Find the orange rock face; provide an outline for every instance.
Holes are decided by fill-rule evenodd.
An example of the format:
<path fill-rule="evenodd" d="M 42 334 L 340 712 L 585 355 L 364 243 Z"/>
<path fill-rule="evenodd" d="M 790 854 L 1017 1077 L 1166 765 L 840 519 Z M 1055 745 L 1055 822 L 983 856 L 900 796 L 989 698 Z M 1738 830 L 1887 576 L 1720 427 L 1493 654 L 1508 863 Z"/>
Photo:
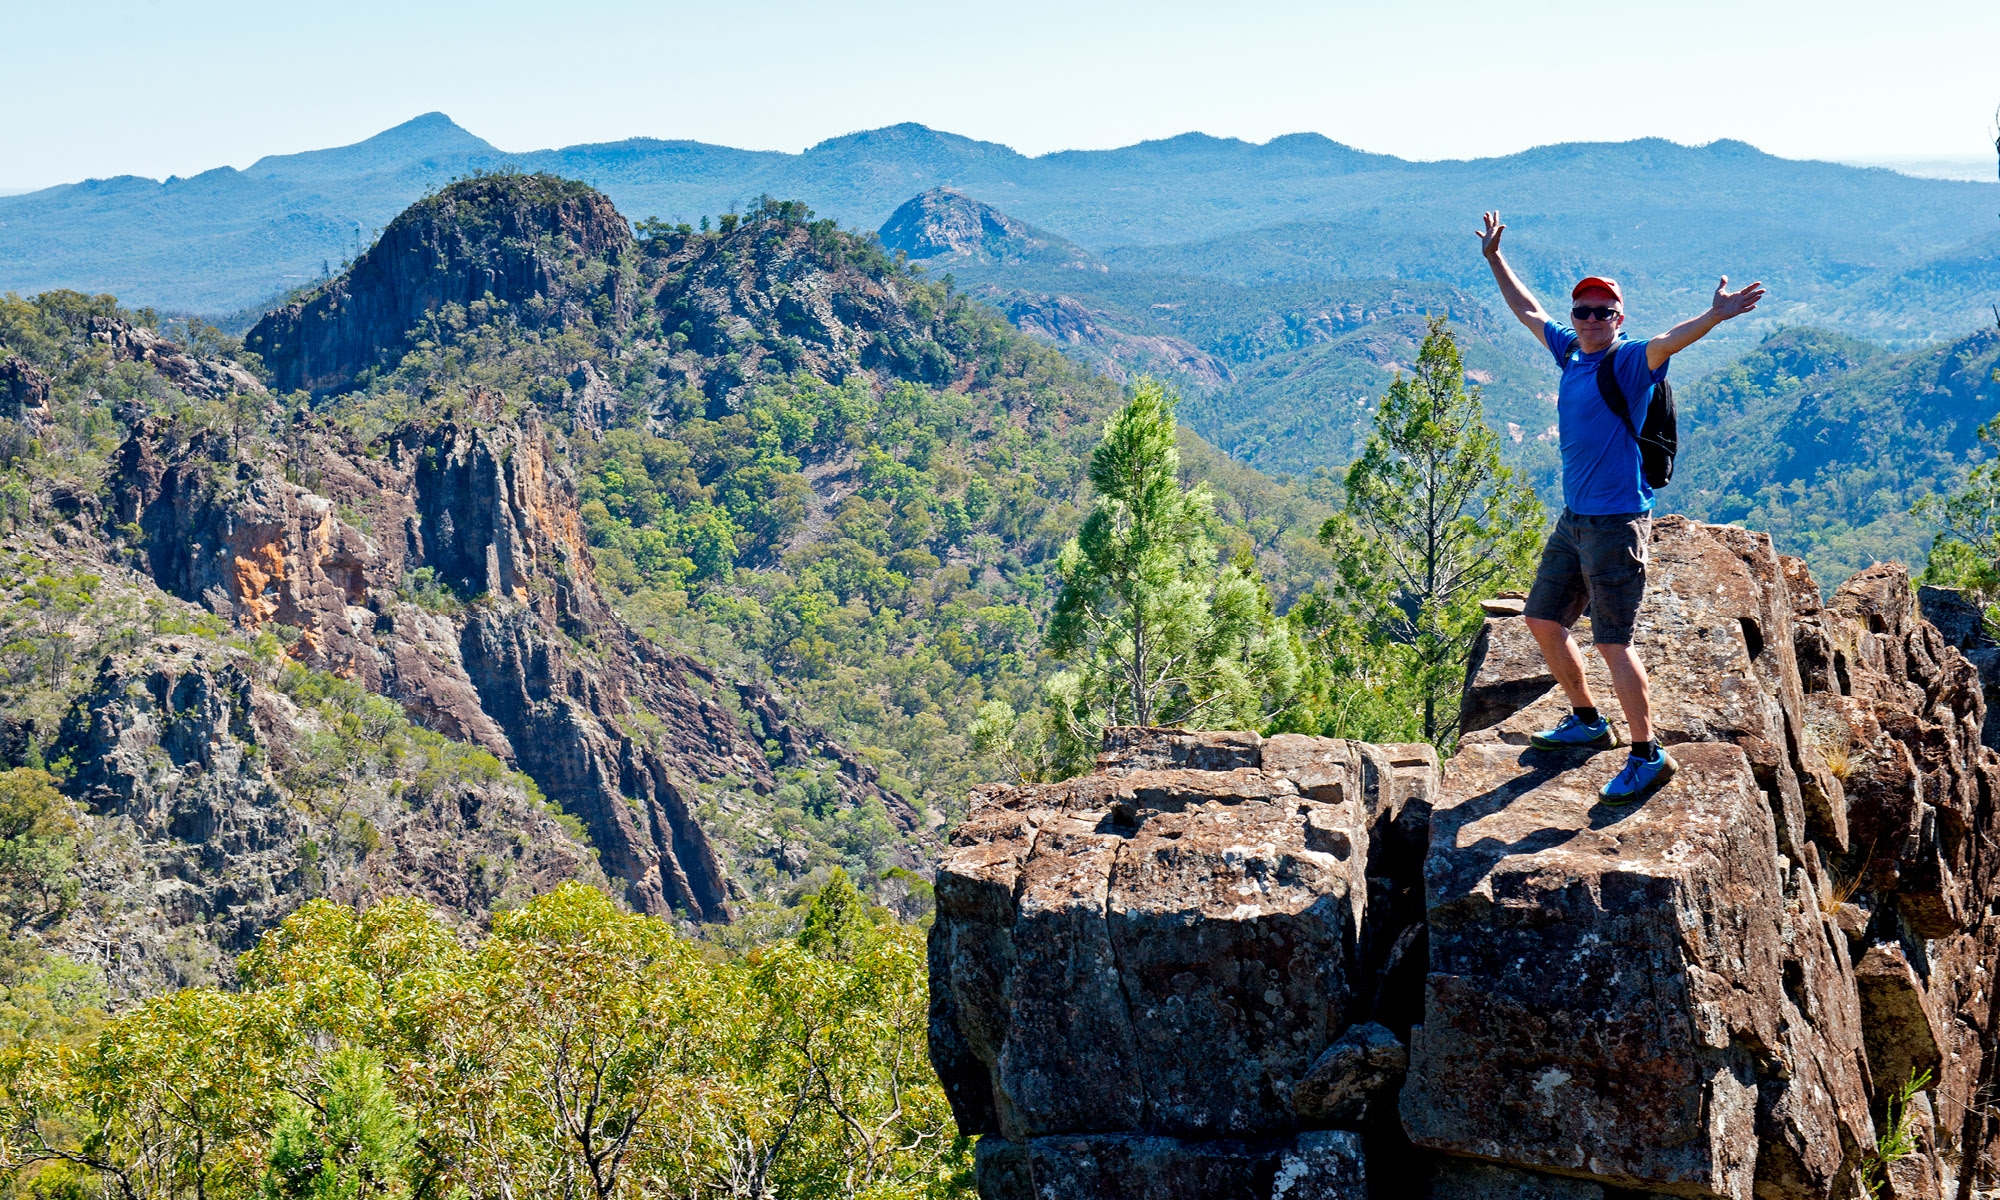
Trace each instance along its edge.
<path fill-rule="evenodd" d="M 288 477 L 275 463 L 238 462 L 221 435 L 200 437 L 167 453 L 144 431 L 122 448 L 114 503 L 119 523 L 139 527 L 144 569 L 168 592 L 206 605 L 243 628 L 285 635 L 292 657 L 401 702 L 421 724 L 485 748 L 530 775 L 548 796 L 584 823 L 608 873 L 625 880 L 636 903 L 650 911 L 726 920 L 731 892 L 716 850 L 695 815 L 699 783 L 743 776 L 761 793 L 778 786 L 764 742 L 776 742 L 786 762 L 833 758 L 844 789 L 879 799 L 911 828 L 916 816 L 845 749 L 803 728 L 779 700 L 757 684 L 729 684 L 690 658 L 661 651 L 622 623 L 597 588 L 559 438 L 530 418 L 520 426 L 500 422 L 494 404 L 474 402 L 486 418 L 401 429 L 364 448 L 330 429 L 301 423 Z M 420 570 L 433 579 L 430 609 L 418 604 L 412 582 Z"/>

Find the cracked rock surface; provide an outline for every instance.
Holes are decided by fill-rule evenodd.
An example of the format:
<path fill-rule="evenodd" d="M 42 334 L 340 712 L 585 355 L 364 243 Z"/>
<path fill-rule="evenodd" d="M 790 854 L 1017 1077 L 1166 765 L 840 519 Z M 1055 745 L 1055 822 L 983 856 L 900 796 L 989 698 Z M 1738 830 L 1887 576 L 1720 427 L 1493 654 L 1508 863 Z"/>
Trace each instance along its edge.
<path fill-rule="evenodd" d="M 1776 554 L 1764 535 L 1665 516 L 1655 523 L 1648 596 L 1634 639 L 1652 674 L 1656 733 L 1682 764 L 1674 784 L 1632 807 L 1597 801 L 1625 752 L 1536 752 L 1527 738 L 1568 711 L 1514 605 L 1493 604 L 1469 666 L 1459 751 L 1441 767 L 1426 748 L 1233 733 L 1111 730 L 1095 773 L 1062 783 L 981 789 L 941 859 L 932 943 L 932 1049 L 964 1133 L 977 1134 L 983 1197 L 1290 1195 L 1299 1182 L 1430 1200 L 1839 1200 L 1864 1194 L 1958 1200 L 1994 1188 L 1995 979 L 2000 973 L 2000 761 L 1988 746 L 1986 657 L 2000 662 L 1964 600 L 1880 564 L 1824 596 L 1801 562 Z M 1600 707 L 1624 727 L 1598 656 L 1585 655 Z M 1912 1094 L 1894 1140 L 1889 1099 L 1899 1088 Z"/>

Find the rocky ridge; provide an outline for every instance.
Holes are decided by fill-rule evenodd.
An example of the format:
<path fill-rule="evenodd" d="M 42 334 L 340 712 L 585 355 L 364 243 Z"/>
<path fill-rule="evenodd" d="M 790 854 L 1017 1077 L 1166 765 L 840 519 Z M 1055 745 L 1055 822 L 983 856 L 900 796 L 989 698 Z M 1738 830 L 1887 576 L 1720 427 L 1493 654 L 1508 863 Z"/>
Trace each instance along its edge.
<path fill-rule="evenodd" d="M 1000 299 L 1009 320 L 1016 328 L 1084 356 L 1121 383 L 1138 371 L 1166 371 L 1202 385 L 1217 386 L 1231 382 L 1234 376 L 1227 364 L 1179 337 L 1124 332 L 1101 322 L 1110 316 L 1093 310 L 1072 296 L 1014 292 Z"/>
<path fill-rule="evenodd" d="M 320 895 L 359 905 L 390 894 L 423 897 L 456 922 L 473 926 L 496 906 L 515 904 L 571 879 L 606 883 L 590 846 L 572 833 L 527 780 L 489 756 L 412 728 L 396 709 L 285 661 L 275 641 L 232 634 L 226 622 L 161 594 L 148 577 L 80 549 L 32 537 L 23 551 L 0 558 L 0 598 L 13 618 L 37 578 L 93 579 L 91 603 L 62 636 L 83 654 L 53 713 L 30 701 L 0 720 L 0 761 L 16 766 L 37 743 L 68 770 L 63 787 L 80 809 L 80 873 L 75 915 L 49 929 L 17 931 L 100 971 L 111 997 L 145 996 L 170 987 L 217 985 L 230 978 L 230 960 L 305 900 Z M 26 639 L 7 646 L 7 674 L 16 676 Z"/>
<path fill-rule="evenodd" d="M 1423 1196 L 1461 1200 L 1659 1196 L 1825 1200 L 1862 1194 L 1961 1199 L 1990 1184 L 2000 926 L 1992 915 L 2000 760 L 1983 742 L 1987 709 L 1979 671 L 1924 615 L 1904 569 L 1873 567 L 1823 598 L 1801 562 L 1777 555 L 1763 535 L 1669 517 L 1656 521 L 1649 597 L 1636 638 L 1653 674 L 1656 727 L 1683 765 L 1674 785 L 1630 809 L 1595 803 L 1624 752 L 1555 754 L 1526 745 L 1564 707 L 1519 617 L 1496 603 L 1469 669 L 1462 749 L 1441 767 L 1423 749 L 1240 734 L 1115 731 L 1093 774 L 1065 784 L 985 789 L 941 858 L 932 948 L 932 1051 L 963 1131 L 978 1134 L 982 1197 Z M 1901 1140 L 1889 1123 L 1898 1089 L 1908 1094 Z M 1926 608 L 1950 623 L 1949 596 L 1926 596 Z"/>
<path fill-rule="evenodd" d="M 802 727 L 785 702 L 761 684 L 725 681 L 694 659 L 661 650 L 635 633 L 609 608 L 592 573 L 560 436 L 530 415 L 503 420 L 494 396 L 460 420 L 408 425 L 365 445 L 334 427 L 301 417 L 282 456 L 240 458 L 222 435 L 201 434 L 176 444 L 159 427 L 143 427 L 120 451 L 109 520 L 129 531 L 138 563 L 164 591 L 204 605 L 246 631 L 272 630 L 291 638 L 290 655 L 398 702 L 419 722 L 517 765 L 585 826 L 610 875 L 624 882 L 636 907 L 706 920 L 728 920 L 733 885 L 698 816 L 705 786 L 767 794 L 777 788 L 772 764 L 824 763 L 852 799 L 878 799 L 910 830 L 918 817 L 851 754 Z"/>

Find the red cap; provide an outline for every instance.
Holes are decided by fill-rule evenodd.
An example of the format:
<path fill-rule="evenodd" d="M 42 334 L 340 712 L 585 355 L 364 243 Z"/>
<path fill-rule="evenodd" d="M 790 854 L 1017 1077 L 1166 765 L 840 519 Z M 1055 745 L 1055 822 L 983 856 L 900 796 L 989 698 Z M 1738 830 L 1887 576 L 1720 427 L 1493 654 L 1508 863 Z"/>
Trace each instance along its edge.
<path fill-rule="evenodd" d="M 1609 292 L 1621 305 L 1623 301 L 1622 293 L 1616 281 L 1608 278 L 1592 276 L 1583 279 L 1575 285 L 1572 291 L 1573 300 L 1586 290 L 1599 289 Z"/>

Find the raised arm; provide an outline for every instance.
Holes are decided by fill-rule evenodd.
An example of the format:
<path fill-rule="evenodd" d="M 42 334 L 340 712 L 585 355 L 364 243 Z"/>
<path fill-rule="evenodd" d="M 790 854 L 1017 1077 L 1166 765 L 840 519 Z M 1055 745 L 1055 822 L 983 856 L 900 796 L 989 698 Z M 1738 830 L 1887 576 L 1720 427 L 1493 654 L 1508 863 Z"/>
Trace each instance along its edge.
<path fill-rule="evenodd" d="M 1505 261 L 1500 250 L 1501 236 L 1506 226 L 1499 222 L 1497 211 L 1489 211 L 1483 214 L 1483 230 L 1475 231 L 1482 243 L 1482 251 L 1506 302 L 1516 317 L 1540 339 L 1549 318 L 1537 301 Z"/>
<path fill-rule="evenodd" d="M 1767 292 L 1761 282 L 1755 282 L 1733 293 L 1727 291 L 1727 275 L 1719 280 L 1709 311 L 1681 323 L 1664 333 L 1653 337 L 1647 342 L 1647 360 L 1650 369 L 1657 370 L 1674 354 L 1697 341 L 1722 322 L 1754 309 Z"/>

